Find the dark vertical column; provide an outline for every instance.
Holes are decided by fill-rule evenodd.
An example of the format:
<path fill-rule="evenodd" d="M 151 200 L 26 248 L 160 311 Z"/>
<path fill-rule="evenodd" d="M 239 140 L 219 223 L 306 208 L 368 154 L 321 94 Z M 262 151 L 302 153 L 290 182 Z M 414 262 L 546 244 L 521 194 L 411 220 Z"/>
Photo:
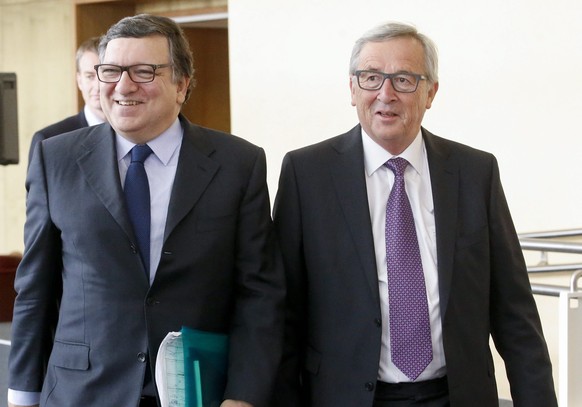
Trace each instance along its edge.
<path fill-rule="evenodd" d="M 4 165 L 13 164 L 18 164 L 19 160 L 18 121 L 17 104 L 17 82 L 15 73 L 0 73 L 0 164 Z"/>

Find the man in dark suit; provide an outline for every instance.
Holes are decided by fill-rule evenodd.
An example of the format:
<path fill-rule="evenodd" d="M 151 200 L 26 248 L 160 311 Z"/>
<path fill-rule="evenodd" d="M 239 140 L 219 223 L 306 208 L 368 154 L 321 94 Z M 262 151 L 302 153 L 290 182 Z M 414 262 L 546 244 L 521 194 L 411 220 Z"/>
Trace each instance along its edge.
<path fill-rule="evenodd" d="M 110 28 L 100 45 L 100 63 L 96 68 L 101 84 L 101 101 L 108 123 L 47 139 L 38 145 L 29 170 L 24 254 L 14 283 L 17 293 L 12 330 L 12 345 L 9 369 L 9 405 L 74 406 L 94 407 L 156 406 L 159 402 L 153 380 L 157 349 L 167 333 L 185 327 L 228 335 L 228 367 L 222 407 L 267 406 L 281 352 L 283 337 L 284 274 L 277 255 L 266 183 L 266 163 L 264 150 L 242 139 L 191 124 L 178 113 L 190 92 L 194 70 L 190 49 L 181 29 L 171 19 L 146 15 L 125 18 Z M 128 193 L 130 173 L 140 167 L 146 172 L 151 207 L 134 222 Z M 152 150 L 142 164 L 136 163 L 133 150 Z M 149 239 L 140 239 L 146 223 L 150 223 Z M 58 318 L 51 314 L 59 302 Z"/>
<path fill-rule="evenodd" d="M 35 146 L 41 141 L 54 136 L 81 128 L 94 125 L 101 124 L 106 120 L 100 104 L 99 85 L 94 67 L 99 61 L 98 53 L 99 37 L 92 37 L 83 42 L 78 48 L 76 54 L 76 79 L 78 88 L 81 92 L 85 104 L 83 109 L 77 114 L 66 118 L 56 123 L 50 125 L 36 132 L 33 136 L 29 152 L 29 163 L 31 162 Z"/>
<path fill-rule="evenodd" d="M 284 160 L 274 210 L 275 228 L 280 239 L 287 279 L 287 329 L 283 361 L 278 377 L 273 406 L 320 407 L 354 406 L 365 407 L 425 406 L 492 407 L 499 404 L 489 340 L 491 336 L 505 363 L 515 407 L 543 407 L 556 406 L 551 364 L 520 247 L 503 192 L 496 160 L 493 155 L 438 137 L 421 127 L 423 115 L 430 108 L 438 89 L 437 53 L 432 41 L 408 25 L 393 23 L 376 27 L 355 43 L 349 75 L 352 103 L 356 107 L 360 124 L 343 135 L 288 153 Z M 405 232 L 394 232 L 391 191 L 403 182 L 414 224 Z M 416 270 L 421 272 L 408 285 L 420 283 L 417 292 L 392 291 L 391 285 Z M 395 248 L 406 236 L 414 236 L 402 257 Z M 391 168 L 403 163 L 404 175 Z M 404 319 L 397 313 L 408 310 Z"/>

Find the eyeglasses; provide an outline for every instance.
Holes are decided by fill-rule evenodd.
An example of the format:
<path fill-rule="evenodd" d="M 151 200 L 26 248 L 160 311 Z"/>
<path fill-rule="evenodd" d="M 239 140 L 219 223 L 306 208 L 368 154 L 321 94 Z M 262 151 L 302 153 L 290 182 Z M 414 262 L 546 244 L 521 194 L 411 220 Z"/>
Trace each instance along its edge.
<path fill-rule="evenodd" d="M 171 66 L 173 64 L 139 64 L 128 66 L 122 66 L 110 64 L 99 64 L 94 66 L 95 71 L 96 70 L 99 81 L 106 83 L 115 83 L 119 82 L 124 71 L 126 71 L 133 82 L 138 83 L 147 83 L 152 82 L 155 78 L 157 69 Z"/>
<path fill-rule="evenodd" d="M 391 84 L 395 91 L 403 93 L 411 93 L 416 91 L 421 80 L 427 80 L 428 78 L 424 75 L 412 73 L 396 73 L 390 74 L 377 71 L 363 70 L 358 70 L 355 73 L 359 87 L 364 90 L 377 90 L 381 89 L 386 79 L 390 79 Z"/>

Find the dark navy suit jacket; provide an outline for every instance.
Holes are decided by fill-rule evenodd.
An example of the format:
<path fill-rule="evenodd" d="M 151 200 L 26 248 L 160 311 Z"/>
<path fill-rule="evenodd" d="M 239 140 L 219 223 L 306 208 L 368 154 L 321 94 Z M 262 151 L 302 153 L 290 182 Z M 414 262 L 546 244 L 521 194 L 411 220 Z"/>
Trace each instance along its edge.
<path fill-rule="evenodd" d="M 282 249 L 287 277 L 288 307 L 285 357 L 280 373 L 274 406 L 313 407 L 372 406 L 380 356 L 382 328 L 378 281 L 373 238 L 367 198 L 361 129 L 359 125 L 347 133 L 312 146 L 291 152 L 284 159 L 274 211 L 275 225 Z M 521 250 L 501 184 L 497 162 L 493 155 L 438 137 L 423 129 L 433 194 L 441 317 L 451 406 L 491 407 L 499 405 L 490 342 L 490 335 L 505 363 L 513 400 L 516 406 L 539 407 L 556 406 L 551 364 Z"/>
<path fill-rule="evenodd" d="M 42 392 L 40 405 L 48 407 L 79 406 L 137 406 L 141 395 L 148 355 L 153 370 L 159 345 L 169 331 L 179 331 L 182 326 L 226 334 L 230 337 L 227 386 L 223 397 L 247 401 L 258 407 L 267 407 L 281 351 L 283 320 L 284 276 L 276 251 L 266 180 L 266 158 L 262 149 L 234 136 L 194 125 L 181 118 L 184 134 L 168 209 L 161 259 L 151 287 L 136 248 L 136 241 L 126 209 L 117 163 L 115 133 L 108 123 L 81 129 L 39 143 L 28 171 L 27 220 L 25 226 L 25 251 L 16 275 L 15 287 L 18 294 L 14 308 L 9 387 L 14 390 Z M 58 319 L 52 314 L 58 301 Z"/>
<path fill-rule="evenodd" d="M 48 126 L 36 132 L 33 136 L 29 152 L 29 158 L 28 163 L 30 164 L 33 154 L 35 146 L 41 141 L 54 136 L 89 126 L 88 125 L 83 109 L 77 114 L 66 118 L 58 122 Z"/>

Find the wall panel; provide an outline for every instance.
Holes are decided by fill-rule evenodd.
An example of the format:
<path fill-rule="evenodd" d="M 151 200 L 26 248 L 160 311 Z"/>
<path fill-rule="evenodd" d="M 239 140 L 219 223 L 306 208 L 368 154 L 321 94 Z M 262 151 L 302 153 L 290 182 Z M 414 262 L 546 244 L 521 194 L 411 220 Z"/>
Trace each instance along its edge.
<path fill-rule="evenodd" d="M 23 251 L 23 228 L 25 217 L 25 191 L 24 184 L 30 141 L 34 131 L 76 112 L 75 99 L 74 53 L 75 47 L 71 1 L 55 0 L 40 0 L 38 1 L 0 1 L 0 71 L 17 73 L 18 87 L 19 137 L 20 161 L 19 165 L 0 166 L 0 254 Z"/>

